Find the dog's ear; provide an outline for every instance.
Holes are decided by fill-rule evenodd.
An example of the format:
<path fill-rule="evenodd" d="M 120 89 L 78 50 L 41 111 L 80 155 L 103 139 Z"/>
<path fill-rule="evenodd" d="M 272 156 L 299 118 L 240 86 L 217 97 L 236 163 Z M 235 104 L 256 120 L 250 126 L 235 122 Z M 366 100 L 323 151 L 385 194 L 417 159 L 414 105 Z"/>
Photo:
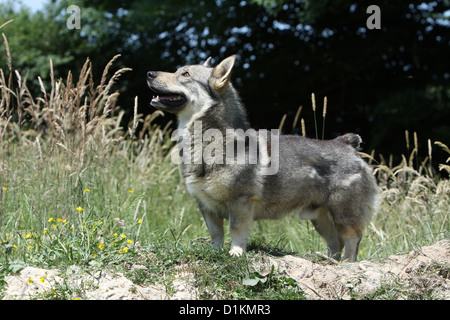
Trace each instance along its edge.
<path fill-rule="evenodd" d="M 234 65 L 236 59 L 236 55 L 232 55 L 221 62 L 213 69 L 212 78 L 212 86 L 215 90 L 220 91 L 226 88 L 230 78 L 232 69 Z"/>
<path fill-rule="evenodd" d="M 207 59 L 203 64 L 203 66 L 207 67 L 212 68 L 211 59 L 213 58 L 209 57 Z"/>

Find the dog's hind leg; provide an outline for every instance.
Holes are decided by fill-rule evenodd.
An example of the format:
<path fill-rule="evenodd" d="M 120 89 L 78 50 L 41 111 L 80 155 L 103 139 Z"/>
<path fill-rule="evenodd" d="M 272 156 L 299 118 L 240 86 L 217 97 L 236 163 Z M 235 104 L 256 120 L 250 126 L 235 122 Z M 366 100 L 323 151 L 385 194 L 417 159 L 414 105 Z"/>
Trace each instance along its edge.
<path fill-rule="evenodd" d="M 355 206 L 343 206 L 333 209 L 332 214 L 337 231 L 344 242 L 345 248 L 343 260 L 345 260 L 348 262 L 355 262 L 359 251 L 359 244 L 362 238 L 362 233 L 365 223 L 363 222 L 367 221 L 366 217 L 363 212 L 359 207 Z"/>
<path fill-rule="evenodd" d="M 209 232 L 211 237 L 211 247 L 218 249 L 221 249 L 223 245 L 224 232 L 223 225 L 223 218 L 217 214 L 208 209 L 203 206 L 200 206 L 201 211 L 207 226 Z"/>
<path fill-rule="evenodd" d="M 337 230 L 335 225 L 329 212 L 326 208 L 317 208 L 315 218 L 311 220 L 314 226 L 317 231 L 325 240 L 327 244 L 328 252 L 328 256 L 334 259 L 339 260 L 341 257 L 341 252 L 344 245 L 344 241 Z"/>
<path fill-rule="evenodd" d="M 338 225 L 338 229 L 340 234 L 345 242 L 345 250 L 343 260 L 349 262 L 355 262 L 358 254 L 360 240 L 361 242 L 362 234 L 360 228 L 352 226 L 342 226 Z"/>

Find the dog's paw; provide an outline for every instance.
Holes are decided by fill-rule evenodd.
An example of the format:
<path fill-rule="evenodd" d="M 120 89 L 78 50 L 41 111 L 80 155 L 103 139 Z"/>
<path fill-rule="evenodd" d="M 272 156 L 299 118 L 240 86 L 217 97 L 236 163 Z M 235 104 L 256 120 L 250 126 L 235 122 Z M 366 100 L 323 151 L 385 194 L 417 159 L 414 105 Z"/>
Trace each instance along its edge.
<path fill-rule="evenodd" d="M 238 257 L 242 255 L 244 251 L 242 248 L 238 247 L 233 247 L 229 252 L 230 255 L 233 256 Z"/>

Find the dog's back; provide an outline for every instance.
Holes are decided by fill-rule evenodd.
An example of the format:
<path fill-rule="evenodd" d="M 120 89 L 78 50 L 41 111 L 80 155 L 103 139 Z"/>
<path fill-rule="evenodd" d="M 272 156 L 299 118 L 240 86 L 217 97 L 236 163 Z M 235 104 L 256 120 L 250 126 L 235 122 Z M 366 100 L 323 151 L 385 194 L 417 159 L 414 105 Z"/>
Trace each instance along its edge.
<path fill-rule="evenodd" d="M 370 168 L 361 158 L 354 148 L 358 146 L 353 142 L 361 140 L 359 136 L 354 134 L 346 134 L 345 139 L 341 136 L 333 140 L 320 141 L 297 136 L 280 136 L 279 151 L 279 170 L 277 174 L 260 177 L 264 182 L 262 190 L 261 199 L 265 204 L 261 213 L 256 213 L 255 217 L 268 218 L 268 212 L 273 205 L 273 213 L 280 217 L 289 211 L 301 208 L 310 209 L 324 207 L 331 211 L 335 218 L 356 224 L 366 225 L 376 208 L 376 197 L 378 190 Z M 370 210 L 363 210 L 364 215 L 348 209 L 350 203 L 365 203 Z M 343 206 L 346 210 L 339 210 Z M 279 210 L 285 207 L 287 210 Z"/>

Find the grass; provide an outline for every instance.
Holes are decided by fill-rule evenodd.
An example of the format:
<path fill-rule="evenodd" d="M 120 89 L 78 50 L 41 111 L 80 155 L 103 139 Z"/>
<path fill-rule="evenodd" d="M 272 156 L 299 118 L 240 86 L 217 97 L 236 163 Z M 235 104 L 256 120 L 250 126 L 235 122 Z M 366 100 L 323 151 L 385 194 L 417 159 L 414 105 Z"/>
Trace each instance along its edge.
<path fill-rule="evenodd" d="M 127 68 L 111 71 L 117 56 L 107 65 L 98 85 L 91 72 L 91 62 L 87 60 L 77 80 L 69 73 L 65 79 L 54 79 L 52 72 L 48 84 L 41 83 L 40 96 L 32 97 L 23 77 L 9 65 L 8 70 L 0 70 L 0 276 L 5 276 L 28 265 L 65 270 L 75 265 L 93 269 L 107 268 L 123 272 L 137 283 L 164 283 L 169 293 L 178 268 L 183 267 L 192 273 L 204 299 L 218 297 L 233 299 L 304 299 L 303 293 L 293 280 L 274 270 L 255 270 L 252 263 L 266 254 L 292 253 L 305 256 L 326 251 L 325 244 L 309 222 L 301 222 L 294 216 L 275 222 L 261 221 L 254 223 L 249 253 L 241 258 L 230 258 L 226 250 L 218 252 L 209 248 L 207 229 L 195 202 L 185 188 L 177 166 L 170 161 L 170 152 L 174 146 L 170 138 L 170 126 L 160 127 L 153 121 L 162 114 L 157 111 L 145 117 L 136 113 L 137 100 L 124 107 L 134 110 L 134 118 L 124 129 L 121 125 L 124 112 L 116 104 L 118 93 L 111 90 Z M 363 154 L 374 167 L 383 195 L 383 205 L 362 239 L 359 259 L 380 260 L 392 254 L 403 253 L 449 236 L 450 183 L 436 174 L 429 165 L 432 152 L 450 152 L 444 144 L 436 143 L 438 151 L 430 149 L 428 157 L 419 163 L 417 143 L 397 167 L 381 158 L 378 162 L 373 155 Z M 63 287 L 45 295 L 45 299 L 69 299 L 83 294 Z M 0 298 L 6 283 L 0 279 Z M 141 269 L 131 269 L 135 263 L 146 267 Z M 442 163 L 441 170 L 448 170 L 448 166 Z M 225 246 L 231 245 L 227 236 Z"/>

